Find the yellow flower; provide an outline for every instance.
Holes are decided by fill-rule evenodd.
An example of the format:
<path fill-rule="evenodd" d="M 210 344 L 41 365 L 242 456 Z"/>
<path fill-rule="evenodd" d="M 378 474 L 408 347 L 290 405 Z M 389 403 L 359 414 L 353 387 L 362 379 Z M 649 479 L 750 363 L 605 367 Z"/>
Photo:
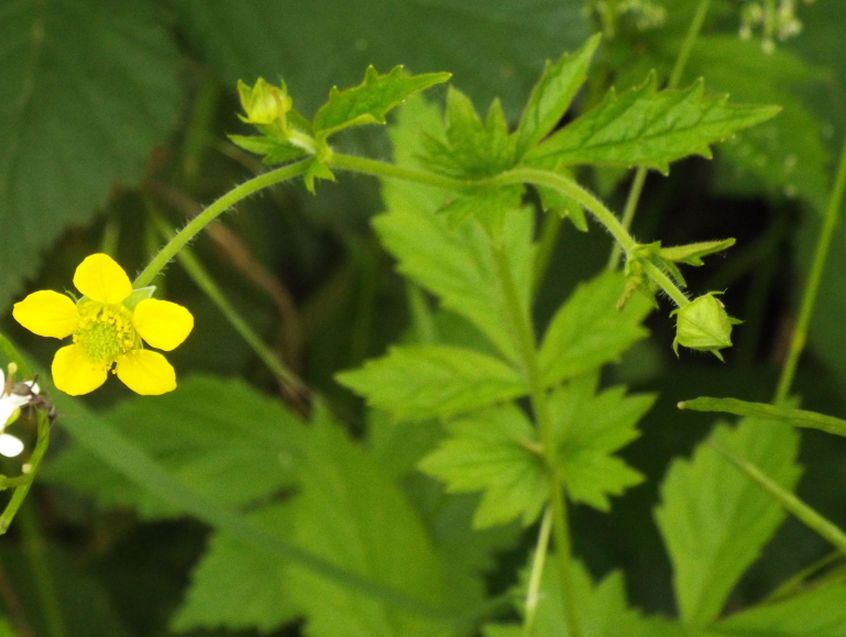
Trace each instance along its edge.
<path fill-rule="evenodd" d="M 63 339 L 71 335 L 73 343 L 60 348 L 55 354 L 51 369 L 55 387 L 69 395 L 80 395 L 89 393 L 104 383 L 111 369 L 130 390 L 143 395 L 157 395 L 172 391 L 176 386 L 175 371 L 162 354 L 144 348 L 144 343 L 169 352 L 185 340 L 193 328 L 193 317 L 187 309 L 175 303 L 154 299 L 140 291 L 134 291 L 126 272 L 109 255 L 98 253 L 86 257 L 74 273 L 73 284 L 84 297 L 75 302 L 70 297 L 51 290 L 43 290 L 32 293 L 13 306 L 13 316 L 22 326 L 38 335 Z"/>

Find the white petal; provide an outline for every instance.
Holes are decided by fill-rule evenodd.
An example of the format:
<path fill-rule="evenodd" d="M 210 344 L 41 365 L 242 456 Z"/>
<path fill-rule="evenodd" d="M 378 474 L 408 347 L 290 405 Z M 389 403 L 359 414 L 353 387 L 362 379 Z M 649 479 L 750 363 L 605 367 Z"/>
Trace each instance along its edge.
<path fill-rule="evenodd" d="M 14 458 L 22 453 L 25 447 L 21 440 L 9 434 L 0 434 L 0 455 L 10 458 Z"/>
<path fill-rule="evenodd" d="M 0 432 L 4 429 L 9 419 L 18 408 L 18 405 L 10 401 L 6 398 L 2 398 L 0 401 Z"/>

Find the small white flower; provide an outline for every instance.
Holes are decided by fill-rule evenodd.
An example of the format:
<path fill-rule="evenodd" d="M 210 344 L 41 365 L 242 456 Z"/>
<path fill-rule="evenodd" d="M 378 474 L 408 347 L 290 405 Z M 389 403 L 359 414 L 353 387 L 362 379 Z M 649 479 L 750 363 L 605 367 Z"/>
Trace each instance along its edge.
<path fill-rule="evenodd" d="M 0 367 L 0 455 L 11 458 L 20 455 L 24 449 L 24 443 L 13 435 L 5 433 L 5 427 L 15 420 L 21 407 L 29 403 L 35 395 L 39 394 L 39 387 L 33 380 L 22 383 L 29 391 L 22 393 L 16 392 L 13 384 L 11 387 L 7 386 L 5 374 Z"/>

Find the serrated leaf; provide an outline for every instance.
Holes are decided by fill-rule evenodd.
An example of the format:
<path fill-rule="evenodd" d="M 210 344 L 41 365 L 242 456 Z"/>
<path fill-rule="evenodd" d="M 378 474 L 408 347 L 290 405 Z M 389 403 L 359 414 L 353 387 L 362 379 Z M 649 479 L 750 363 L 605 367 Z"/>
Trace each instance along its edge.
<path fill-rule="evenodd" d="M 522 115 L 517 131 L 517 152 L 518 158 L 549 134 L 561 120 L 587 76 L 587 69 L 600 42 L 598 34 L 588 40 L 582 48 L 572 54 L 564 54 L 554 65 L 547 61 L 543 74 L 533 89 Z"/>
<path fill-rule="evenodd" d="M 258 135 L 250 136 L 230 134 L 227 138 L 240 148 L 263 156 L 263 162 L 268 165 L 282 163 L 302 157 L 306 155 L 306 151 L 302 148 L 289 143 L 281 139 Z"/>
<path fill-rule="evenodd" d="M 596 393 L 596 376 L 584 376 L 553 392 L 550 399 L 550 407 L 556 427 L 557 458 L 561 466 L 567 492 L 572 500 L 587 504 L 602 511 L 610 511 L 609 495 L 620 495 L 628 488 L 642 482 L 644 476 L 613 454 L 641 435 L 635 426 L 653 404 L 655 397 L 650 395 L 626 395 L 624 387 L 615 387 Z"/>
<path fill-rule="evenodd" d="M 179 391 L 159 397 L 141 397 L 125 400 L 101 416 L 157 459 L 185 484 L 205 495 L 232 506 L 249 505 L 293 484 L 295 473 L 295 460 L 300 451 L 305 430 L 302 422 L 281 404 L 262 395 L 241 382 L 196 376 L 180 381 Z M 134 507 L 143 517 L 169 517 L 182 513 L 145 490 L 130 482 L 81 447 L 70 447 L 50 459 L 43 476 L 51 482 L 58 482 L 95 497 L 102 507 Z"/>
<path fill-rule="evenodd" d="M 444 616 L 439 620 L 416 616 L 368 598 L 354 588 L 345 587 L 297 567 L 291 567 L 287 575 L 294 602 L 305 611 L 308 624 L 306 633 L 327 637 L 376 637 L 450 635 L 450 622 L 481 600 L 481 582 L 465 575 L 459 578 L 436 551 L 421 522 L 392 476 L 386 475 L 374 457 L 351 441 L 338 428 L 318 425 L 313 431 L 301 476 L 301 493 L 293 504 L 295 524 L 294 537 L 297 544 L 339 566 L 398 591 L 406 593 L 442 611 L 453 609 L 456 617 Z"/>
<path fill-rule="evenodd" d="M 756 607 L 736 614 L 716 624 L 713 628 L 713 634 L 728 637 L 747 637 L 751 635 L 765 635 L 769 637 L 846 637 L 846 586 L 841 585 L 823 587 L 796 596 L 788 600 Z"/>
<path fill-rule="evenodd" d="M 336 378 L 342 384 L 366 398 L 369 405 L 386 411 L 398 420 L 423 420 L 431 418 L 452 416 L 506 401 L 526 393 L 526 382 L 517 370 L 497 359 L 466 348 L 431 345 L 417 345 L 391 348 L 386 356 L 366 362 L 362 368 L 338 374 Z"/>
<path fill-rule="evenodd" d="M 474 527 L 480 529 L 509 522 L 520 517 L 524 525 L 529 525 L 538 518 L 548 497 L 549 490 L 544 462 L 536 431 L 521 410 L 512 404 L 479 412 L 447 424 L 449 435 L 436 450 L 425 457 L 418 465 L 423 471 L 445 482 L 449 492 L 484 492 L 474 518 Z"/>
<path fill-rule="evenodd" d="M 0 231 L 4 241 L 0 256 L 0 306 L 5 308 L 12 295 L 19 292 L 24 278 L 35 274 L 42 254 L 70 224 L 86 224 L 106 202 L 115 184 L 133 185 L 143 178 L 150 153 L 171 131 L 179 114 L 183 94 L 177 77 L 178 55 L 163 24 L 155 22 L 153 6 L 145 2 L 116 4 L 102 0 L 56 1 L 42 5 L 26 0 L 4 1 L 0 23 L 0 81 L 6 97 L 0 105 Z"/>
<path fill-rule="evenodd" d="M 539 356 L 539 362 L 544 383 L 549 386 L 593 370 L 616 359 L 633 344 L 649 334 L 640 324 L 653 307 L 643 295 L 634 295 L 621 311 L 617 309 L 617 303 L 624 290 L 625 284 L 622 275 L 606 271 L 589 282 L 580 284 L 555 314 L 543 338 Z"/>
<path fill-rule="evenodd" d="M 345 0 L 322 0 L 319 12 L 309 5 L 286 2 L 281 9 L 278 0 L 252 0 L 235 3 L 210 3 L 203 0 L 187 0 L 174 5 L 181 32 L 185 32 L 195 49 L 205 54 L 205 62 L 231 86 L 239 77 L 284 77 L 306 111 L 313 112 L 324 102 L 328 85 L 351 85 L 361 78 L 361 70 L 369 64 L 385 69 L 401 63 L 412 69 L 449 69 L 455 73 L 455 82 L 484 103 L 503 94 L 509 116 L 516 118 L 539 68 L 539 61 L 579 47 L 589 34 L 589 22 L 579 3 L 550 3 L 546 0 L 489 0 L 481 5 L 460 0 L 440 0 L 437 4 L 375 0 L 364 3 Z M 292 44 L 306 41 L 316 46 L 300 46 L 292 56 Z"/>
<path fill-rule="evenodd" d="M 495 175 L 513 166 L 516 160 L 515 154 L 516 146 L 515 138 L 510 135 L 502 106 L 498 99 L 493 101 L 484 122 L 479 117 L 470 99 L 458 90 L 450 86 L 447 95 L 445 122 L 445 137 L 441 139 L 429 134 L 423 138 L 425 152 L 424 157 L 430 169 L 455 178 L 477 179 Z"/>
<path fill-rule="evenodd" d="M 742 416 L 751 416 L 764 420 L 785 423 L 794 427 L 814 429 L 835 435 L 846 437 L 846 420 L 812 411 L 779 406 L 766 403 L 753 402 L 732 398 L 701 397 L 683 401 L 678 404 L 679 409 L 685 409 L 694 411 L 727 413 Z"/>
<path fill-rule="evenodd" d="M 659 250 L 660 257 L 671 262 L 680 262 L 694 266 L 700 266 L 704 264 L 702 257 L 721 252 L 733 246 L 737 241 L 733 238 L 729 238 L 722 240 L 708 241 L 692 243 L 678 246 L 661 247 Z"/>
<path fill-rule="evenodd" d="M 291 593 L 284 574 L 289 565 L 284 560 L 272 560 L 221 531 L 212 535 L 205 553 L 192 572 L 191 581 L 183 602 L 171 621 L 173 629 L 180 632 L 198 628 L 225 628 L 231 630 L 254 628 L 267 633 L 294 620 L 302 612 L 291 602 Z M 290 505 L 270 505 L 248 515 L 252 522 L 283 537 L 290 537 L 293 524 Z"/>
<path fill-rule="evenodd" d="M 312 123 L 315 135 L 325 139 L 347 128 L 370 124 L 384 124 L 387 113 L 401 104 L 410 96 L 438 84 L 448 81 L 451 75 L 447 73 L 430 73 L 418 75 L 410 75 L 401 65 L 393 68 L 389 73 L 380 75 L 373 66 L 368 66 L 362 83 L 352 88 L 340 90 L 335 85 L 330 91 L 328 100 L 317 112 Z"/>
<path fill-rule="evenodd" d="M 726 461 L 711 445 L 712 441 L 760 467 L 785 488 L 792 489 L 798 481 L 800 470 L 796 463 L 798 437 L 792 429 L 778 423 L 766 423 L 750 418 L 741 421 L 736 428 L 719 425 L 706 440 L 697 447 L 691 460 L 678 459 L 673 462 L 661 487 L 661 503 L 654 514 L 674 566 L 674 587 L 681 616 L 685 624 L 694 628 L 706 626 L 719 616 L 728 596 L 740 577 L 758 556 L 761 550 L 784 519 L 785 514 L 778 502 L 739 472 L 726 470 Z"/>
<path fill-rule="evenodd" d="M 736 132 L 774 117 L 781 110 L 775 106 L 728 105 L 727 96 L 705 97 L 702 79 L 684 90 L 656 90 L 656 76 L 652 73 L 643 85 L 619 95 L 612 89 L 598 106 L 575 120 L 526 155 L 526 161 L 546 163 L 552 161 L 559 165 L 594 164 L 630 167 L 645 166 L 666 173 L 671 162 L 693 154 L 711 158 L 710 145 L 722 141 Z"/>
<path fill-rule="evenodd" d="M 465 317 L 483 332 L 504 356 L 513 361 L 520 359 L 512 334 L 501 318 L 506 312 L 507 303 L 497 271 L 490 239 L 479 224 L 470 221 L 451 230 L 447 220 L 420 206 L 420 202 L 413 199 L 414 190 L 395 191 L 389 202 L 391 211 L 376 218 L 373 224 L 384 246 L 398 259 L 400 272 L 439 297 L 444 307 Z M 524 311 L 528 312 L 532 283 L 535 248 L 532 241 L 533 218 L 524 208 L 504 213 L 502 235 L 511 273 L 520 294 Z"/>

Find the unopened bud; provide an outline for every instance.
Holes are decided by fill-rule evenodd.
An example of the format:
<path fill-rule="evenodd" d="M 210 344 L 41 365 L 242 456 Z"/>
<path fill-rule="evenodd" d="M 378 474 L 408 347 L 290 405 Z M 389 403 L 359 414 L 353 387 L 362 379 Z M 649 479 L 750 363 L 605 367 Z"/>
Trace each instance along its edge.
<path fill-rule="evenodd" d="M 728 315 L 722 302 L 712 292 L 701 296 L 673 312 L 677 316 L 676 336 L 673 342 L 674 351 L 678 354 L 678 345 L 691 349 L 711 352 L 722 360 L 718 350 L 732 346 L 731 337 L 732 325 L 742 322 Z"/>
<path fill-rule="evenodd" d="M 266 125 L 278 122 L 285 128 L 287 112 L 292 109 L 292 102 L 284 87 L 273 86 L 262 78 L 259 78 L 252 87 L 241 81 L 237 84 L 241 104 L 246 116 L 241 118 L 244 122 L 260 125 Z"/>

